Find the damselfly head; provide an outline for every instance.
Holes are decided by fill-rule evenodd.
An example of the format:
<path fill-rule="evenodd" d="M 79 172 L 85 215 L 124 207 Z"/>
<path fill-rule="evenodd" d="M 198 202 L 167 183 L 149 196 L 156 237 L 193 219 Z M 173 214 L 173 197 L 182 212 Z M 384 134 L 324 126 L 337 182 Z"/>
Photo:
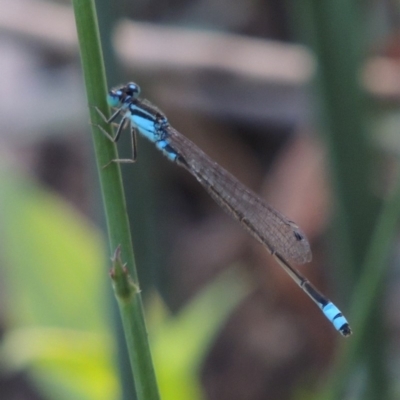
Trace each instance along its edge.
<path fill-rule="evenodd" d="M 128 83 L 117 87 L 110 90 L 108 94 L 107 99 L 108 104 L 112 107 L 118 108 L 138 97 L 140 93 L 140 88 L 137 84 L 133 82 Z"/>

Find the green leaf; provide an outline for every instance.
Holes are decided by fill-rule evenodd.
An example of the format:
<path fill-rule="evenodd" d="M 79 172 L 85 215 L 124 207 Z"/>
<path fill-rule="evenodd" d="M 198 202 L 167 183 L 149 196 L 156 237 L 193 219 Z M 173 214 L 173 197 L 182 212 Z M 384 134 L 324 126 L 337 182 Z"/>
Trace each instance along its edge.
<path fill-rule="evenodd" d="M 2 369 L 10 372 L 28 367 L 41 390 L 51 398 L 64 399 L 110 399 L 116 397 L 119 391 L 112 363 L 112 340 L 108 331 L 105 311 L 107 306 L 105 286 L 107 274 L 103 268 L 105 261 L 103 250 L 104 244 L 98 231 L 84 216 L 76 212 L 60 198 L 13 173 L 1 173 L 0 178 L 0 231 L 6 283 L 5 288 L 7 330 L 1 348 Z"/>
<path fill-rule="evenodd" d="M 164 400 L 199 400 L 204 398 L 199 379 L 199 370 L 211 344 L 233 310 L 249 292 L 249 285 L 243 274 L 237 268 L 229 270 L 210 283 L 176 316 L 167 317 L 167 313 L 162 311 L 160 303 L 156 298 L 150 306 L 150 321 L 158 320 L 158 324 L 151 331 L 150 335 L 152 347 L 152 352 L 158 380 L 160 391 Z M 162 313 L 165 319 L 160 322 Z"/>

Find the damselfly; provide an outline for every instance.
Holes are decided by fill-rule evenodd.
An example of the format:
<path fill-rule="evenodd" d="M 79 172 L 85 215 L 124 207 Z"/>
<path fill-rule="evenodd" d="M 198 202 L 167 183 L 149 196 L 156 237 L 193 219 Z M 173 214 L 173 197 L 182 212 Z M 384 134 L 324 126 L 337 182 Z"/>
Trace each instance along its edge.
<path fill-rule="evenodd" d="M 117 159 L 111 161 L 118 162 L 134 162 L 136 158 L 136 133 L 138 132 L 155 144 L 158 149 L 170 160 L 185 168 L 195 177 L 222 208 L 237 220 L 254 237 L 265 246 L 274 258 L 289 275 L 320 308 L 327 318 L 343 336 L 349 336 L 352 332 L 346 319 L 335 305 L 323 295 L 301 274 L 290 263 L 302 264 L 311 260 L 311 251 L 307 238 L 298 226 L 273 208 L 211 159 L 192 142 L 173 128 L 169 123 L 165 115 L 156 107 L 148 101 L 140 98 L 140 87 L 133 82 L 111 89 L 107 97 L 108 104 L 116 110 L 108 120 L 98 108 L 97 110 L 106 123 L 111 123 L 121 116 L 114 138 L 99 125 L 99 129 L 113 142 L 117 142 L 123 129 L 129 125 L 132 143 L 132 159 Z"/>

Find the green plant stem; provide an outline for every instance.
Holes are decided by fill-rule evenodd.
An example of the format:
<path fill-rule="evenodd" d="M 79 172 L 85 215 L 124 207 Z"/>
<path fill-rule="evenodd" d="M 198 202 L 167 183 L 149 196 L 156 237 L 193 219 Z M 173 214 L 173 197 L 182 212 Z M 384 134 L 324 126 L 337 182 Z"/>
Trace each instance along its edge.
<path fill-rule="evenodd" d="M 131 275 L 136 284 L 138 284 L 137 276 L 126 209 L 125 199 L 119 164 L 111 163 L 107 168 L 103 168 L 110 160 L 118 158 L 116 147 L 93 125 L 92 132 L 106 218 L 111 255 L 119 245 L 120 246 L 122 259 L 126 262 Z M 73 0 L 73 4 L 80 48 L 81 59 L 91 121 L 95 125 L 100 125 L 111 134 L 111 128 L 104 123 L 93 106 L 95 105 L 108 116 L 109 110 L 106 101 L 107 88 L 95 8 L 93 0 Z M 135 330 L 135 334 L 126 338 L 133 349 L 135 356 L 131 361 L 138 400 L 158 400 L 159 396 L 154 369 L 152 362 L 145 324 L 141 298 L 138 294 L 129 315 L 130 323 Z M 125 310 L 120 308 L 121 315 L 125 315 Z"/>
<path fill-rule="evenodd" d="M 308 42 L 317 56 L 318 65 L 317 78 L 319 93 L 317 104 L 320 108 L 326 143 L 328 147 L 330 165 L 337 203 L 337 218 L 335 222 L 337 233 L 336 241 L 340 250 L 338 259 L 342 276 L 348 281 L 353 282 L 358 278 L 376 220 L 379 205 L 371 192 L 371 178 L 373 171 L 373 147 L 370 142 L 367 121 L 367 107 L 365 95 L 360 85 L 359 73 L 362 66 L 363 45 L 359 6 L 355 0 L 307 0 L 296 2 L 305 15 L 303 25 L 307 35 Z"/>
<path fill-rule="evenodd" d="M 354 367 L 359 361 L 361 355 L 370 342 L 369 337 L 370 324 L 374 324 L 374 315 L 375 309 L 374 305 L 381 293 L 386 270 L 388 266 L 388 258 L 393 240 L 400 217 L 400 179 L 399 179 L 395 190 L 385 204 L 377 223 L 365 261 L 362 275 L 355 288 L 350 317 L 354 331 L 358 333 L 355 335 L 343 345 L 339 353 L 334 369 L 331 374 L 331 378 L 324 390 L 324 395 L 319 395 L 315 398 L 327 400 L 343 398 L 343 391 L 351 376 L 354 371 Z"/>
<path fill-rule="evenodd" d="M 131 278 L 125 264 L 123 264 L 120 256 L 121 248 L 118 246 L 112 259 L 113 267 L 110 274 L 113 284 L 114 291 L 120 310 L 130 361 L 133 369 L 135 370 L 137 365 L 141 364 L 140 354 L 135 346 L 137 341 L 137 332 L 138 328 L 135 319 L 131 317 L 133 316 L 140 302 L 140 291 L 139 287 Z M 148 388 L 142 387 L 143 392 L 151 393 L 152 387 Z M 140 388 L 140 381 L 135 385 Z M 159 394 L 153 392 L 153 396 Z M 147 383 L 145 379 L 143 383 Z"/>
<path fill-rule="evenodd" d="M 355 305 L 349 318 L 354 334 L 344 348 L 350 354 L 340 353 L 348 363 L 338 361 L 342 368 L 335 369 L 335 389 L 330 384 L 331 398 L 338 398 L 339 389 L 347 384 L 352 373 L 350 367 L 360 363 L 362 355 L 366 367 L 367 375 L 365 382 L 366 390 L 372 398 L 387 399 L 387 382 L 380 379 L 387 375 L 384 359 L 386 342 L 383 338 L 384 332 L 381 313 L 375 314 L 373 322 L 373 328 L 367 329 L 366 315 L 370 317 L 372 310 L 379 310 L 381 299 L 377 294 L 382 277 L 378 274 L 376 282 L 370 282 L 372 271 L 363 271 L 362 267 L 369 268 L 370 259 L 376 261 L 374 249 L 377 233 L 372 237 L 380 204 L 372 195 L 371 184 L 373 173 L 373 150 L 368 131 L 366 101 L 360 82 L 364 44 L 362 40 L 363 34 L 361 4 L 355 0 L 307 0 L 293 2 L 298 6 L 297 11 L 304 19 L 302 28 L 318 59 L 318 81 L 320 93 L 318 99 L 325 130 L 333 181 L 336 195 L 337 215 L 335 219 L 336 237 L 336 262 L 340 267 L 341 287 L 345 288 L 361 280 L 362 284 L 358 283 L 356 289 Z M 366 293 L 360 294 L 369 285 L 374 286 L 375 292 L 367 294 L 369 301 L 364 303 Z M 364 307 L 367 302 L 370 308 L 366 311 Z M 361 352 L 358 346 L 362 346 L 363 352 Z M 367 263 L 364 255 L 368 254 Z M 368 331 L 368 338 L 363 336 Z"/>

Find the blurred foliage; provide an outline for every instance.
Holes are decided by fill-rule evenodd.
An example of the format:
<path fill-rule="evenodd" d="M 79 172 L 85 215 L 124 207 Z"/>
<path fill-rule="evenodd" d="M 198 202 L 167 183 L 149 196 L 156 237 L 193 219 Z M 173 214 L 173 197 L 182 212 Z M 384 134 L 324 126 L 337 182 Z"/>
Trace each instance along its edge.
<path fill-rule="evenodd" d="M 15 370 L 30 367 L 38 387 L 51 398 L 64 399 L 114 399 L 119 388 L 112 365 L 112 341 L 107 324 L 107 302 L 104 295 L 104 246 L 99 232 L 81 215 L 76 212 L 57 196 L 41 189 L 33 183 L 10 171 L 0 174 L 0 208 L 3 275 L 6 282 L 2 300 L 6 303 L 6 333 L 2 348 L 3 369 Z"/>
<path fill-rule="evenodd" d="M 167 311 L 157 296 L 153 298 L 150 317 L 152 352 L 157 373 L 160 391 L 164 400 L 190 400 L 203 399 L 202 391 L 199 380 L 199 370 L 204 358 L 216 335 L 224 324 L 227 318 L 243 298 L 249 291 L 249 285 L 237 268 L 231 268 L 222 274 L 210 283 L 190 302 L 175 316 L 167 316 Z"/>
<path fill-rule="evenodd" d="M 119 389 L 112 358 L 113 344 L 107 319 L 108 307 L 107 297 L 109 293 L 104 286 L 106 273 L 101 267 L 105 264 L 104 245 L 98 230 L 84 217 L 72 209 L 60 198 L 14 172 L 4 171 L 0 175 L 0 207 L 3 277 L 2 301 L 6 303 L 6 331 L 0 347 L 1 371 L 3 376 L 27 369 L 35 385 L 47 398 L 92 400 L 118 398 Z M 199 378 L 199 368 L 212 340 L 228 316 L 248 291 L 248 286 L 237 269 L 226 272 L 207 287 L 177 315 L 171 317 L 160 299 L 155 293 L 151 298 L 148 309 L 152 347 L 161 392 L 164 400 L 203 399 Z"/>

